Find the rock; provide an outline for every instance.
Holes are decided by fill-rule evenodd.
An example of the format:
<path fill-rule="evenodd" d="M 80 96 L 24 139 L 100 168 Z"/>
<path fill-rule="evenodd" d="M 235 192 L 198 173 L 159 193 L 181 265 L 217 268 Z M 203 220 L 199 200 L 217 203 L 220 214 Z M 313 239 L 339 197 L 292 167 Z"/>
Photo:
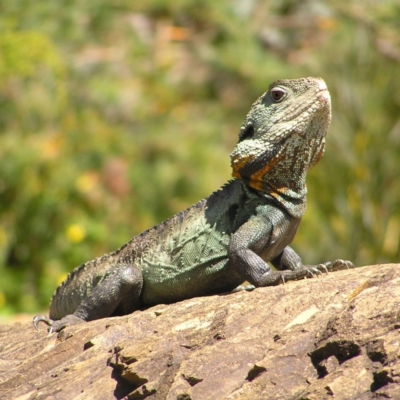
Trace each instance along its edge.
<path fill-rule="evenodd" d="M 104 319 L 70 327 L 59 334 L 48 335 L 44 324 L 37 332 L 28 322 L 0 326 L 0 399 L 157 399 L 191 400 L 317 399 L 343 399 L 400 398 L 400 264 L 371 266 L 336 272 L 310 279 L 252 291 L 191 299 L 170 305 L 160 305 L 122 317 Z"/>

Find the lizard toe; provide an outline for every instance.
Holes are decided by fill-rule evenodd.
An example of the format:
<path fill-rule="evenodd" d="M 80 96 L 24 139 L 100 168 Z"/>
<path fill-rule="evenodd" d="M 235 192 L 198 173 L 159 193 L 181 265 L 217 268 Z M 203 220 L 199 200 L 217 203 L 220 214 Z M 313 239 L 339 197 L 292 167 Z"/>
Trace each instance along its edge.
<path fill-rule="evenodd" d="M 44 315 L 38 315 L 33 318 L 33 324 L 36 330 L 38 330 L 38 325 L 41 321 L 42 322 L 49 326 L 50 328 L 53 324 L 55 322 L 46 316 Z"/>
<path fill-rule="evenodd" d="M 327 274 L 329 272 L 327 267 L 328 266 L 324 264 L 326 263 L 322 263 L 318 265 L 319 270 L 321 273 L 320 269 L 324 270 Z"/>
<path fill-rule="evenodd" d="M 66 316 L 59 320 L 53 322 L 49 330 L 49 333 L 59 332 L 65 328 L 67 327 L 85 322 L 83 319 L 76 316 L 72 314 Z"/>
<path fill-rule="evenodd" d="M 333 268 L 338 269 L 345 269 L 354 268 L 354 264 L 351 262 L 347 260 L 337 259 L 331 263 Z"/>
<path fill-rule="evenodd" d="M 315 275 L 319 276 L 317 275 L 322 275 L 322 273 L 319 268 L 320 268 L 320 265 L 316 266 L 318 267 L 313 267 L 308 269 L 307 271 L 312 279 L 313 278 L 315 277 Z"/>

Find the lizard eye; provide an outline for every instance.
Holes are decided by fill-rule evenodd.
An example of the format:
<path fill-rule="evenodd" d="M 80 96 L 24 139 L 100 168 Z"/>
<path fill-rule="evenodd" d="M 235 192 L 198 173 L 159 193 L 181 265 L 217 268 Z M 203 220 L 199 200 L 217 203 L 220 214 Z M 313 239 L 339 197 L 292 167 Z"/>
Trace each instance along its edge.
<path fill-rule="evenodd" d="M 274 102 L 279 102 L 283 100 L 286 96 L 286 92 L 281 88 L 278 87 L 276 88 L 271 89 L 271 97 Z"/>
<path fill-rule="evenodd" d="M 244 140 L 252 138 L 254 134 L 254 128 L 252 124 L 248 124 L 244 130 L 240 132 L 239 137 L 239 142 Z"/>

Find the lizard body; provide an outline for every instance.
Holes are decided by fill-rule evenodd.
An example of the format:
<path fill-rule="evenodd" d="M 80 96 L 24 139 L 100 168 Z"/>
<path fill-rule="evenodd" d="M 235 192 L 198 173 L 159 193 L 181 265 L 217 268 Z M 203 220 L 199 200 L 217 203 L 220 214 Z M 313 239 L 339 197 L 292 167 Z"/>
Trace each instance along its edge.
<path fill-rule="evenodd" d="M 305 181 L 307 170 L 318 162 L 324 151 L 325 137 L 330 121 L 330 99 L 325 82 L 318 78 L 304 78 L 295 80 L 281 80 L 270 85 L 269 90 L 254 103 L 240 130 L 239 141 L 231 155 L 231 161 L 234 178 L 217 191 L 186 210 L 135 237 L 117 251 L 88 262 L 73 270 L 56 291 L 52 299 L 49 318 L 40 315 L 34 318 L 35 327 L 41 321 L 47 323 L 52 331 L 59 331 L 69 325 L 115 315 L 125 315 L 141 307 L 174 302 L 193 297 L 226 292 L 232 290 L 246 280 L 256 287 L 274 285 L 286 280 L 299 279 L 320 272 L 318 268 L 325 270 L 351 266 L 351 262 L 339 260 L 314 266 L 304 266 L 300 258 L 289 245 L 293 239 L 306 208 L 306 188 Z M 274 265 L 280 271 L 272 271 L 268 262 Z"/>

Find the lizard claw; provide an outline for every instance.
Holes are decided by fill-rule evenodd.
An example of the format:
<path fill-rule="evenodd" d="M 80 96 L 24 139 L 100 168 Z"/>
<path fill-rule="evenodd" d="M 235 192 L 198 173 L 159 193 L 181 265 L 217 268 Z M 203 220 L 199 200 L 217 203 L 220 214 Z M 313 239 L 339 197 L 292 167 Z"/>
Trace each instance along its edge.
<path fill-rule="evenodd" d="M 324 268 L 322 269 L 326 270 L 325 266 L 324 266 L 320 264 L 319 264 L 317 268 L 313 269 L 314 272 L 318 275 L 322 275 L 322 271 L 318 268 Z"/>
<path fill-rule="evenodd" d="M 322 273 L 319 268 L 324 268 L 326 271 L 327 273 L 327 270 L 325 266 L 321 264 L 317 265 L 319 266 L 308 268 L 306 270 L 309 275 L 310 273 L 310 277 L 313 278 L 314 278 L 314 274 L 318 275 L 322 275 Z"/>
<path fill-rule="evenodd" d="M 54 322 L 53 320 L 44 315 L 38 315 L 33 318 L 33 325 L 37 331 L 38 329 L 38 325 L 41 321 L 50 327 L 49 332 L 52 333 L 52 326 Z"/>
<path fill-rule="evenodd" d="M 319 266 L 317 267 L 322 269 L 327 273 L 329 272 L 327 266 L 326 267 L 325 263 L 322 263 L 318 265 Z M 319 271 L 321 272 L 320 269 Z"/>
<path fill-rule="evenodd" d="M 355 268 L 355 265 L 351 262 L 347 260 L 336 260 L 339 261 L 343 264 L 341 265 L 344 265 L 348 268 L 346 269 Z"/>
<path fill-rule="evenodd" d="M 309 273 L 310 278 L 313 278 L 314 276 L 313 271 L 315 274 L 316 269 L 307 269 L 306 271 L 308 275 Z"/>

